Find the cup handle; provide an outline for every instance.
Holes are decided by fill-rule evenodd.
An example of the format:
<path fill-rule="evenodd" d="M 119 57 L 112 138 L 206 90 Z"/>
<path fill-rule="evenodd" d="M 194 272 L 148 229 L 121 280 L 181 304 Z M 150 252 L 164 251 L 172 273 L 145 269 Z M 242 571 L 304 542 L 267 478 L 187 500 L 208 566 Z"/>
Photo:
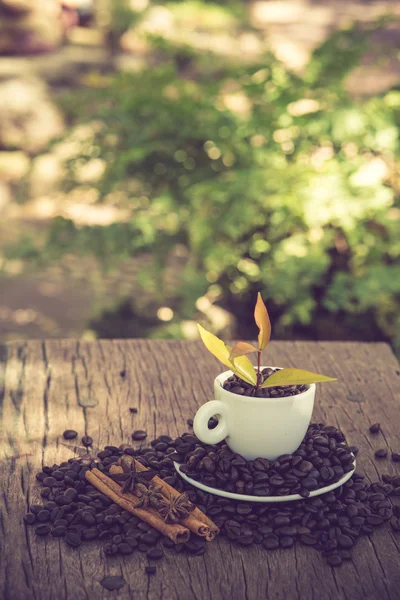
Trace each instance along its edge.
<path fill-rule="evenodd" d="M 212 445 L 220 442 L 228 436 L 227 419 L 226 421 L 227 411 L 226 407 L 220 400 L 213 400 L 206 403 L 200 407 L 195 416 L 193 424 L 194 434 L 204 443 Z M 215 415 L 219 415 L 220 417 L 218 425 L 213 429 L 208 428 L 208 420 Z"/>

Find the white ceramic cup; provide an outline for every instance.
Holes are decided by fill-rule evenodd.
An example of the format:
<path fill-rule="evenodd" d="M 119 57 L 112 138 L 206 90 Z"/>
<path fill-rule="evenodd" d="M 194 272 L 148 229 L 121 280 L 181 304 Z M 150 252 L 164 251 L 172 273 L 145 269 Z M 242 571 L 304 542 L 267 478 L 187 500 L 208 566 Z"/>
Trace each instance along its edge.
<path fill-rule="evenodd" d="M 232 375 L 232 371 L 226 371 L 215 378 L 214 385 L 215 400 L 209 401 L 199 408 L 195 416 L 193 426 L 195 435 L 204 443 L 212 445 L 225 440 L 232 451 L 239 454 L 249 461 L 259 457 L 275 460 L 279 456 L 292 453 L 299 447 L 305 435 L 310 422 L 313 409 L 315 393 L 315 384 L 311 384 L 303 393 L 293 396 L 273 398 L 263 398 L 243 396 L 228 391 L 223 388 L 224 381 Z M 213 429 L 208 429 L 208 422 L 211 416 L 219 416 L 219 424 Z"/>

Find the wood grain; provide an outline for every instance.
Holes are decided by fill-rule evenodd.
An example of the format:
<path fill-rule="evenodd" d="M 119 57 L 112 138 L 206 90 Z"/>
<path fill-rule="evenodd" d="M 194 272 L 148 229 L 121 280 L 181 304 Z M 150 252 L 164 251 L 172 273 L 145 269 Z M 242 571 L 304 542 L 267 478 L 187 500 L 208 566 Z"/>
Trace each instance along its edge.
<path fill-rule="evenodd" d="M 75 550 L 56 539 L 38 539 L 31 528 L 25 529 L 22 519 L 28 505 L 40 499 L 34 473 L 45 464 L 58 463 L 71 457 L 71 450 L 60 434 L 68 427 L 93 437 L 97 446 L 129 442 L 133 429 L 146 429 L 150 439 L 164 432 L 174 436 L 186 430 L 186 419 L 192 417 L 200 404 L 212 398 L 212 380 L 221 370 L 219 363 L 197 342 L 111 341 L 83 342 L 57 341 L 15 343 L 0 348 L 0 599 L 5 600 L 45 600 L 119 598 L 181 600 L 269 599 L 274 600 L 350 600 L 367 599 L 394 600 L 400 598 L 400 535 L 396 537 L 386 528 L 360 541 L 351 561 L 334 572 L 314 550 L 298 546 L 295 550 L 267 552 L 261 548 L 238 548 L 221 539 L 210 544 L 205 555 L 197 558 L 169 554 L 158 567 L 156 576 L 150 578 L 143 572 L 147 561 L 140 552 L 130 557 L 105 559 L 100 548 L 92 542 Z M 400 451 L 400 369 L 389 347 L 383 344 L 312 342 L 274 342 L 268 348 L 268 363 L 280 366 L 296 366 L 338 377 L 338 383 L 319 385 L 313 419 L 340 426 L 351 444 L 359 445 L 358 469 L 373 481 L 379 472 L 400 473 L 400 464 L 387 461 L 377 463 L 372 456 L 375 449 L 387 446 L 390 451 Z M 118 592 L 106 592 L 99 583 L 105 575 L 122 575 L 128 583 Z M 375 438 L 368 434 L 369 424 L 380 421 L 383 433 Z M 138 414 L 130 414 L 129 407 L 139 408 Z M 124 378 L 119 375 L 122 368 L 127 372 Z"/>

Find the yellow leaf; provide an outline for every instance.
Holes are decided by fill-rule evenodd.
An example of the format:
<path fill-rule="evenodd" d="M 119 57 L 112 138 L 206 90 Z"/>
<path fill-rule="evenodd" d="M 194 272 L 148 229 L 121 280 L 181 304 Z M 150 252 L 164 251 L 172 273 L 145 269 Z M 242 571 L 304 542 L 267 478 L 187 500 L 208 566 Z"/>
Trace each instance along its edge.
<path fill-rule="evenodd" d="M 337 380 L 335 378 L 329 377 L 301 369 L 290 368 L 286 368 L 275 372 L 259 387 L 263 388 L 277 386 L 296 385 L 318 383 Z"/>
<path fill-rule="evenodd" d="M 256 385 L 256 374 L 253 366 L 247 357 L 243 356 L 239 357 L 232 362 L 229 358 L 232 348 L 225 343 L 213 334 L 204 329 L 199 323 L 198 327 L 202 341 L 208 350 L 219 360 L 238 376 L 251 385 Z"/>
<path fill-rule="evenodd" d="M 258 350 L 253 345 L 246 342 L 239 342 L 233 347 L 229 358 L 230 358 L 231 361 L 240 356 L 243 356 L 250 353 L 257 352 Z"/>
<path fill-rule="evenodd" d="M 271 333 L 271 325 L 268 313 L 265 305 L 263 301 L 260 293 L 258 293 L 257 300 L 254 313 L 254 317 L 257 325 L 260 331 L 258 336 L 259 350 L 263 350 L 267 345 L 270 339 Z"/>
<path fill-rule="evenodd" d="M 256 372 L 254 367 L 250 361 L 246 356 L 241 356 L 233 359 L 233 366 L 232 370 L 241 378 L 248 383 L 252 385 L 256 385 L 257 381 L 257 377 Z"/>
<path fill-rule="evenodd" d="M 202 340 L 207 349 L 219 360 L 230 369 L 233 370 L 233 362 L 229 359 L 230 351 L 230 347 L 228 346 L 221 340 L 218 337 L 204 329 L 199 323 L 198 327 L 200 334 Z"/>

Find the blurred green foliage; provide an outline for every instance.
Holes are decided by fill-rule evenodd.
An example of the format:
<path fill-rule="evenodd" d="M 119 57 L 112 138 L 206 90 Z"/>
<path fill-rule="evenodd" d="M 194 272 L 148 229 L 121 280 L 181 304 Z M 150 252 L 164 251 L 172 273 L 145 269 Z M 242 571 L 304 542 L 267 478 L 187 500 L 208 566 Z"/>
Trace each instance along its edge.
<path fill-rule="evenodd" d="M 56 219 L 39 256 L 55 258 L 66 252 L 93 253 L 111 266 L 126 257 L 150 250 L 154 253 L 154 269 L 143 273 L 139 285 L 164 305 L 174 298 L 175 317 L 164 329 L 162 335 L 180 336 L 179 320 L 194 316 L 196 299 L 207 293 L 242 318 L 260 290 L 272 316 L 275 336 L 308 329 L 321 338 L 344 337 L 353 328 L 360 338 L 383 337 L 400 349 L 400 261 L 399 153 L 400 91 L 395 90 L 360 102 L 349 97 L 344 87 L 345 76 L 359 62 L 366 40 L 355 28 L 337 32 L 315 52 L 303 76 L 292 73 L 270 53 L 256 64 L 240 65 L 162 41 L 162 59 L 157 67 L 134 74 L 118 74 L 100 79 L 97 87 L 72 92 L 61 100 L 71 123 L 95 121 L 101 125 L 69 165 L 69 187 L 76 186 L 75 171 L 92 158 L 104 159 L 107 166 L 99 185 L 102 203 L 116 197 L 131 213 L 127 222 L 106 227 L 76 227 L 70 220 Z M 164 290 L 160 276 L 165 260 L 177 245 L 187 258 L 185 268 L 172 289 Z M 185 57 L 186 77 L 179 72 L 182 51 Z M 148 38 L 159 49 L 160 39 Z M 324 330 L 324 322 L 330 322 L 330 331 Z M 188 62 L 194 77 L 187 76 Z"/>

